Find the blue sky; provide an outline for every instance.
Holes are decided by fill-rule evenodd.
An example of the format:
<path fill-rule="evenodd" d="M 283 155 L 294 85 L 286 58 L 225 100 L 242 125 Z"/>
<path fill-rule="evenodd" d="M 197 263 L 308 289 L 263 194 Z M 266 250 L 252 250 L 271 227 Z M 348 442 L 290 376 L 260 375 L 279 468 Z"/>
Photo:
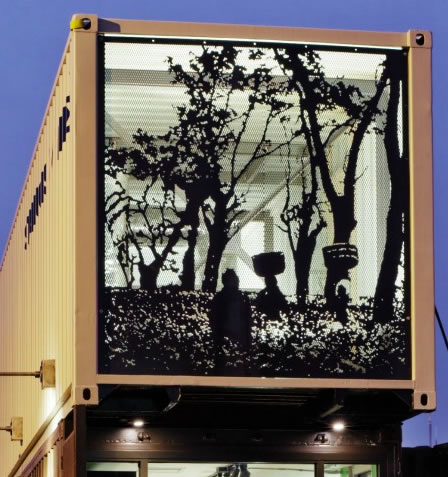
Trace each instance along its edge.
<path fill-rule="evenodd" d="M 435 223 L 436 303 L 448 332 L 448 294 L 444 291 L 448 280 L 448 248 L 445 244 L 448 232 L 448 215 L 445 210 L 448 199 L 448 166 L 445 141 L 448 121 L 448 89 L 445 85 L 448 72 L 448 36 L 446 32 L 446 20 L 448 16 L 448 0 L 339 0 L 277 0 L 273 1 L 261 0 L 173 0 L 169 1 L 141 0 L 27 0 L 3 1 L 0 58 L 0 240 L 0 251 L 4 248 L 47 102 L 69 30 L 69 22 L 73 13 L 95 13 L 102 17 L 283 26 L 384 31 L 407 31 L 411 29 L 425 29 L 433 32 L 433 87 Z M 437 351 L 438 409 L 433 415 L 433 441 L 448 442 L 448 352 L 444 347 L 438 328 L 436 332 Z M 404 425 L 404 446 L 428 445 L 428 415 L 421 414 Z"/>

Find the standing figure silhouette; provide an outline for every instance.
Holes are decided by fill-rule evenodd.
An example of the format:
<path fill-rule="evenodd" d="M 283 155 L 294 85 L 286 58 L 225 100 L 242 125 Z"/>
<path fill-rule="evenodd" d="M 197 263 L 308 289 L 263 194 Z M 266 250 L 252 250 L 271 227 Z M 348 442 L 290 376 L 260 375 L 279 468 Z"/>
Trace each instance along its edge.
<path fill-rule="evenodd" d="M 346 324 L 348 320 L 347 309 L 348 304 L 350 299 L 346 289 L 344 285 L 339 285 L 337 289 L 335 300 L 334 308 L 336 313 L 336 317 L 342 324 Z"/>
<path fill-rule="evenodd" d="M 274 275 L 269 275 L 265 277 L 265 288 L 259 292 L 255 300 L 256 306 L 260 312 L 265 314 L 270 319 L 280 319 L 280 311 L 286 308 L 287 302 L 285 297 L 279 288 L 277 280 Z"/>
<path fill-rule="evenodd" d="M 250 303 L 248 298 L 239 290 L 239 279 L 236 273 L 233 269 L 227 269 L 222 276 L 223 289 L 217 293 L 212 302 L 210 315 L 209 317 L 215 353 L 215 373 L 222 375 L 234 374 L 238 375 L 245 372 L 247 367 L 248 355 L 251 345 L 251 327 L 252 323 Z M 240 356 L 241 354 L 241 360 L 235 359 L 236 357 L 226 353 L 229 344 L 235 346 Z"/>

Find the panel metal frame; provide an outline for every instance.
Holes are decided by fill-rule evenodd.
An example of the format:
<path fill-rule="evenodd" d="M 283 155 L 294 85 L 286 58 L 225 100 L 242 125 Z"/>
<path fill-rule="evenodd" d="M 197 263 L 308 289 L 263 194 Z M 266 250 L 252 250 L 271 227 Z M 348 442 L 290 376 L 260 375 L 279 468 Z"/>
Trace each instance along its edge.
<path fill-rule="evenodd" d="M 162 434 L 159 429 L 143 429 L 149 436 L 160 442 L 156 443 L 152 440 L 136 444 L 129 441 L 132 429 L 106 429 L 87 427 L 87 462 L 140 462 L 140 476 L 146 477 L 146 466 L 151 463 L 211 463 L 215 462 L 296 463 L 315 464 L 316 477 L 324 477 L 324 463 L 377 464 L 380 477 L 394 477 L 398 474 L 399 458 L 398 442 L 390 442 L 374 445 L 361 444 L 361 433 L 358 444 L 333 445 L 317 444 L 312 440 L 317 433 L 307 433 L 292 431 L 277 432 L 261 431 L 266 441 L 242 443 L 240 439 L 241 430 L 232 430 L 214 429 L 213 435 L 221 435 L 226 432 L 227 440 L 220 443 L 220 439 L 208 441 L 203 437 L 204 431 L 195 429 L 176 429 L 164 430 Z"/>
<path fill-rule="evenodd" d="M 97 20 L 95 16 L 88 15 L 92 22 L 90 30 L 79 29 L 73 30 L 75 100 L 74 120 L 75 124 L 75 225 L 75 285 L 74 362 L 73 392 L 75 403 L 98 404 L 98 389 L 96 385 L 96 338 L 97 292 L 96 288 L 97 276 L 96 257 L 97 259 L 96 192 L 97 123 L 97 84 L 97 62 L 96 58 Z"/>
<path fill-rule="evenodd" d="M 73 31 L 76 60 L 75 76 L 76 94 L 76 290 L 75 359 L 74 395 L 77 404 L 94 404 L 98 402 L 97 384 L 227 386 L 273 388 L 324 388 L 405 389 L 414 390 L 413 409 L 431 411 L 436 406 L 435 383 L 434 332 L 433 223 L 432 176 L 431 73 L 431 34 L 426 31 L 412 30 L 406 33 L 367 32 L 271 27 L 265 27 L 99 19 L 93 15 L 77 14 L 74 19 L 91 19 L 91 29 Z M 288 42 L 300 42 L 339 45 L 357 45 L 365 47 L 399 47 L 408 49 L 409 67 L 409 120 L 411 188 L 410 199 L 411 275 L 412 380 L 292 378 L 258 378 L 97 374 L 97 350 L 96 346 L 97 328 L 97 226 L 95 208 L 97 180 L 96 172 L 98 112 L 97 107 L 97 35 L 117 35 L 197 38 L 246 39 Z"/>

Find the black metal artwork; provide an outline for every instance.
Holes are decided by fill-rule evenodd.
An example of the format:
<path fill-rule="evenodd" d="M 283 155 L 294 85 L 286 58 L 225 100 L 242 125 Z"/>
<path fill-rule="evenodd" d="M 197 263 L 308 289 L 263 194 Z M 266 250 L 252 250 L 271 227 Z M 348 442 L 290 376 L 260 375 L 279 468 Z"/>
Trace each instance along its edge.
<path fill-rule="evenodd" d="M 353 377 L 402 379 L 410 377 L 409 312 L 409 172 L 406 123 L 406 59 L 405 51 L 314 47 L 303 45 L 260 45 L 220 43 L 165 43 L 158 40 L 137 43 L 109 39 L 104 43 L 104 150 L 101 181 L 104 231 L 100 272 L 99 372 L 114 373 L 297 377 Z"/>

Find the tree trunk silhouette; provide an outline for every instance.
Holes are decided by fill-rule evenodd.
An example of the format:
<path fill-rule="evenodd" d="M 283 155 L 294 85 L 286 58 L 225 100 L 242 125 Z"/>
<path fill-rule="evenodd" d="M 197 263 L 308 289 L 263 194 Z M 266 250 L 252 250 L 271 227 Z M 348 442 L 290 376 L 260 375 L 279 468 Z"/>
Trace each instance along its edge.
<path fill-rule="evenodd" d="M 140 288 L 149 291 L 154 291 L 157 287 L 157 280 L 160 270 L 160 268 L 156 262 L 152 262 L 151 264 L 147 265 L 143 262 L 139 262 L 138 266 L 140 275 Z"/>
<path fill-rule="evenodd" d="M 215 292 L 217 287 L 219 268 L 225 248 L 231 237 L 229 237 L 227 229 L 228 225 L 227 209 L 225 200 L 220 200 L 215 196 L 214 218 L 213 223 L 209 220 L 206 220 L 209 236 L 209 246 L 206 259 L 202 289 L 208 292 Z"/>
<path fill-rule="evenodd" d="M 390 87 L 387 109 L 387 118 L 384 133 L 384 142 L 386 151 L 387 163 L 390 177 L 391 195 L 386 224 L 386 236 L 385 247 L 374 298 L 374 317 L 377 322 L 384 323 L 390 320 L 393 316 L 394 309 L 393 305 L 396 292 L 396 284 L 405 236 L 406 203 L 409 193 L 408 161 L 405 154 L 400 155 L 398 127 L 398 110 L 400 98 L 400 77 L 402 64 L 394 58 L 388 57 L 386 66 L 389 75 Z M 408 250 L 406 246 L 404 252 L 406 258 Z"/>
<path fill-rule="evenodd" d="M 354 214 L 354 189 L 346 195 L 342 196 L 336 196 L 331 203 L 334 225 L 334 233 L 333 244 L 342 244 L 349 243 L 351 234 L 355 228 L 357 223 Z M 327 274 L 324 292 L 328 304 L 332 306 L 336 295 L 336 288 L 338 283 L 342 280 L 349 278 L 349 268 L 342 266 L 338 261 L 331 261 L 327 263 Z"/>
<path fill-rule="evenodd" d="M 183 214 L 183 224 L 189 228 L 186 240 L 188 246 L 183 258 L 183 266 L 181 276 L 181 288 L 185 290 L 194 290 L 195 286 L 195 252 L 197 241 L 199 225 L 199 219 L 200 207 L 205 199 L 200 195 L 194 192 L 187 192 L 186 190 L 187 200 L 186 208 Z"/>
<path fill-rule="evenodd" d="M 323 219 L 320 212 L 317 199 L 318 191 L 318 184 L 316 174 L 317 165 L 313 156 L 310 160 L 310 174 L 305 169 L 305 163 L 302 157 L 301 179 L 302 187 L 301 197 L 298 204 L 291 204 L 291 167 L 289 161 L 286 177 L 285 190 L 286 188 L 286 200 L 280 217 L 287 229 L 280 228 L 287 234 L 290 247 L 293 256 L 296 281 L 296 298 L 299 310 L 303 311 L 306 307 L 307 297 L 309 293 L 309 282 L 312 259 L 315 249 L 317 238 L 322 229 L 326 227 L 326 223 Z M 313 150 L 309 134 L 305 134 L 309 153 Z M 313 229 L 312 227 L 313 218 L 317 212 L 319 220 Z M 310 178 L 309 189 L 307 191 L 307 179 Z M 302 121 L 305 119 L 302 111 Z"/>
<path fill-rule="evenodd" d="M 296 280 L 296 294 L 299 310 L 304 310 L 306 307 L 306 302 L 309 291 L 309 279 L 313 254 L 315 249 L 317 234 L 316 235 L 306 236 L 299 238 L 296 249 L 293 255 L 294 259 L 294 263 Z"/>
<path fill-rule="evenodd" d="M 145 265 L 143 255 L 136 240 L 133 241 L 138 251 L 139 257 L 139 262 L 138 266 L 140 275 L 140 288 L 150 291 L 157 289 L 157 279 L 168 256 L 172 251 L 181 236 L 181 230 L 182 224 L 180 221 L 173 230 L 172 234 L 169 236 L 168 241 L 161 254 L 157 254 L 154 244 L 152 244 L 152 249 L 154 257 L 153 261 L 149 265 Z"/>
<path fill-rule="evenodd" d="M 143 254 L 140 245 L 135 237 L 131 237 L 131 241 L 136 248 L 139 257 L 138 268 L 140 276 L 140 289 L 151 291 L 156 289 L 156 284 L 159 271 L 162 264 L 158 267 L 159 257 L 157 257 L 153 262 L 148 265 L 145 264 Z"/>
<path fill-rule="evenodd" d="M 376 86 L 376 91 L 372 98 L 364 102 L 361 109 L 343 124 L 352 128 L 352 141 L 348 155 L 345 171 L 343 195 L 338 195 L 332 180 L 326 150 L 326 146 L 332 134 L 341 129 L 343 125 L 337 125 L 330 134 L 325 142 L 321 136 L 322 126 L 319 122 L 318 111 L 334 106 L 333 99 L 337 97 L 338 106 L 344 108 L 350 116 L 350 111 L 354 108 L 354 103 L 349 91 L 345 90 L 342 84 L 333 88 L 326 81 L 315 58 L 310 56 L 311 61 L 315 63 L 318 79 L 321 74 L 319 86 L 324 90 L 330 90 L 337 93 L 328 97 L 323 93 L 320 97 L 317 91 L 315 75 L 311 75 L 309 70 L 299 55 L 282 55 L 277 52 L 276 56 L 280 65 L 291 70 L 292 74 L 292 84 L 299 96 L 300 105 L 306 112 L 306 122 L 304 122 L 305 135 L 310 143 L 310 152 L 316 159 L 321 175 L 322 185 L 332 210 L 334 226 L 334 244 L 341 243 L 349 243 L 350 236 L 356 224 L 354 216 L 354 204 L 357 161 L 362 141 L 374 116 L 378 112 L 377 107 L 385 86 L 386 79 L 383 73 Z M 330 261 L 328 267 L 324 293 L 328 304 L 334 301 L 337 282 L 348 277 L 348 269 Z"/>

